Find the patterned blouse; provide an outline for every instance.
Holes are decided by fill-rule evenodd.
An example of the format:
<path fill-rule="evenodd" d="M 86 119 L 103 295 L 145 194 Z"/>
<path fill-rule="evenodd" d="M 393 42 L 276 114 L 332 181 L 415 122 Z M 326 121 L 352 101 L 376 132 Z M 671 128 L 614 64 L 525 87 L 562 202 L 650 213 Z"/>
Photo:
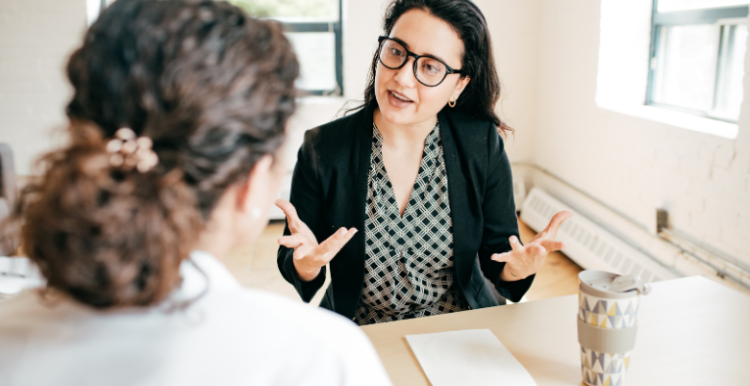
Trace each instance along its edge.
<path fill-rule="evenodd" d="M 360 305 L 355 315 L 355 321 L 361 325 L 421 317 L 464 310 L 468 308 L 454 280 L 453 255 L 453 233 L 448 191 L 448 183 L 439 125 L 435 127 L 426 139 L 419 171 L 403 216 L 400 215 L 397 200 L 383 161 L 382 150 L 382 137 L 377 127 L 373 125 L 372 152 L 368 180 L 368 190 L 365 225 L 365 243 L 366 257 L 364 286 Z"/>

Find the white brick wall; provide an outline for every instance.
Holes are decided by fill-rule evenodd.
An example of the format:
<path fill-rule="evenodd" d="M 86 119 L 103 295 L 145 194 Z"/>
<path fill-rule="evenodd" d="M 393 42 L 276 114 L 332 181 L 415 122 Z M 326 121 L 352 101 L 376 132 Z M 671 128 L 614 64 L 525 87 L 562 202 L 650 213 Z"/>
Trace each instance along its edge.
<path fill-rule="evenodd" d="M 750 80 L 745 78 L 745 99 L 739 125 L 739 134 L 735 140 L 724 139 L 602 109 L 595 105 L 599 41 L 600 16 L 599 1 L 581 0 L 540 0 L 539 69 L 537 83 L 537 119 L 533 160 L 539 165 L 648 227 L 654 222 L 656 208 L 664 208 L 669 211 L 673 227 L 750 264 L 750 96 Z M 746 71 L 750 72 L 750 60 L 746 60 Z"/>
<path fill-rule="evenodd" d="M 0 141 L 10 143 L 14 150 L 17 170 L 21 174 L 29 174 L 31 160 L 61 141 L 61 133 L 54 131 L 65 125 L 64 107 L 71 92 L 64 75 L 64 66 L 69 54 L 78 44 L 86 25 L 85 0 L 0 0 Z"/>

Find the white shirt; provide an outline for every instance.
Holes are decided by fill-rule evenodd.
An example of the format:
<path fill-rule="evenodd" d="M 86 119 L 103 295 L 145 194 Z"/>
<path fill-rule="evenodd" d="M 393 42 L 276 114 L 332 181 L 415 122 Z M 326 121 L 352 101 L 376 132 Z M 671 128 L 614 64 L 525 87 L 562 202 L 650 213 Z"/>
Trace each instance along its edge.
<path fill-rule="evenodd" d="M 181 265 L 182 285 L 161 305 L 145 309 L 98 311 L 69 299 L 48 305 L 32 290 L 0 303 L 0 386 L 84 385 L 224 385 L 391 385 L 376 353 L 366 336 L 350 321 L 334 313 L 295 302 L 277 295 L 243 288 L 217 259 L 207 253 L 196 251 Z M 170 310 L 170 305 L 199 296 L 205 290 L 204 294 L 185 309 Z"/>

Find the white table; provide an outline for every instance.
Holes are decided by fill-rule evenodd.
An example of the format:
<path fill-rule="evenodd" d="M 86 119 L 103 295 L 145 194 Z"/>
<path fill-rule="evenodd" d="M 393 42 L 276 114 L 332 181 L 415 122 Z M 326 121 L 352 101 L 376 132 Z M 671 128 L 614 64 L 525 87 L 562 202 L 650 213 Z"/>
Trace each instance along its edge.
<path fill-rule="evenodd" d="M 643 297 L 639 317 L 638 337 L 628 371 L 626 385 L 750 385 L 750 297 L 701 277 L 692 277 L 654 283 L 652 294 Z M 468 329 L 489 328 L 530 373 L 539 385 L 581 385 L 580 359 L 576 325 L 578 297 L 573 295 L 537 301 L 403 321 L 366 326 L 362 328 L 373 343 L 395 385 L 421 386 L 429 383 L 404 339 L 405 335 Z"/>

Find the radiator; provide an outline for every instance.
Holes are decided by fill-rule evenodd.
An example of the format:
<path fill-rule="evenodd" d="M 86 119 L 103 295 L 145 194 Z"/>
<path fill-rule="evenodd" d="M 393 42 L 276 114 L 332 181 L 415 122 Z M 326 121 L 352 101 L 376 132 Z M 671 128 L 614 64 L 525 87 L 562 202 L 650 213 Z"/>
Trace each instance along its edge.
<path fill-rule="evenodd" d="M 522 221 L 538 233 L 545 228 L 554 214 L 562 210 L 568 210 L 574 213 L 574 217 L 565 221 L 560 228 L 557 235 L 557 239 L 565 243 L 567 247 L 561 251 L 584 269 L 601 270 L 621 274 L 637 274 L 646 282 L 655 282 L 679 277 L 675 273 L 663 266 L 655 260 L 627 244 L 623 241 L 539 188 L 533 188 L 526 197 L 522 205 L 521 214 Z"/>

